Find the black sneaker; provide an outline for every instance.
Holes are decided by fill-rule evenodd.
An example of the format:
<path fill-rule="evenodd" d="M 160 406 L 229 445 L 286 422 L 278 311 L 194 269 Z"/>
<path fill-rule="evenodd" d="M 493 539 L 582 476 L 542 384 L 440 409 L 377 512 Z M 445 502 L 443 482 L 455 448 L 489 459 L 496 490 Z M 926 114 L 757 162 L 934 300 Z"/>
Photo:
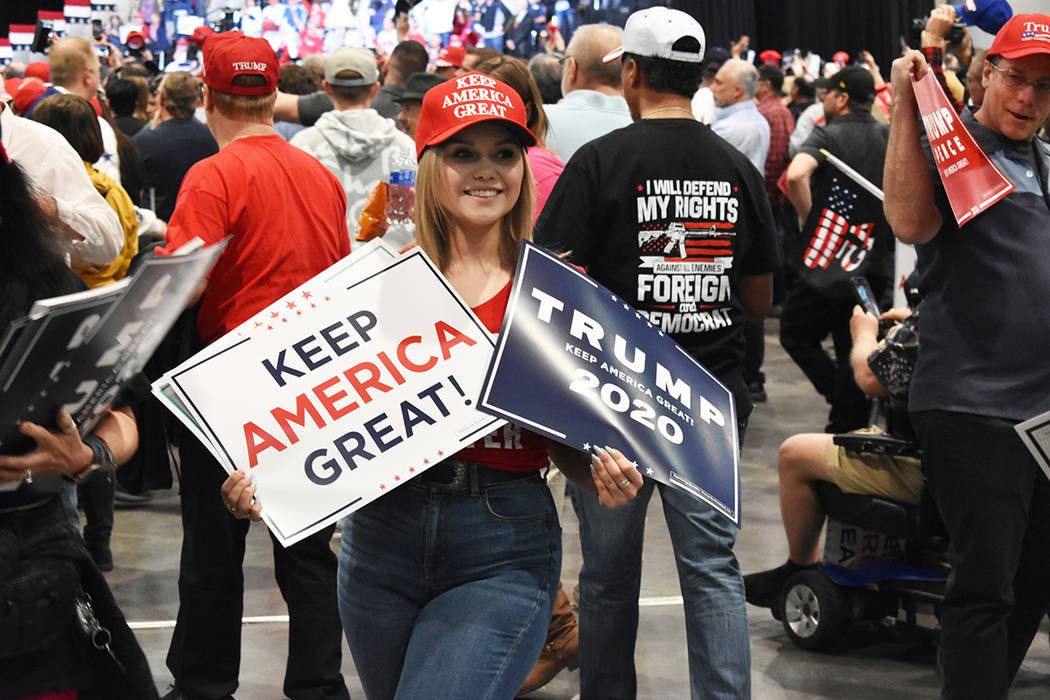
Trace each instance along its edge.
<path fill-rule="evenodd" d="M 798 565 L 789 561 L 777 568 L 743 576 L 747 603 L 760 607 L 772 608 L 776 606 L 784 585 L 793 574 L 801 570 L 819 566 L 819 564 L 813 564 L 805 566 Z"/>

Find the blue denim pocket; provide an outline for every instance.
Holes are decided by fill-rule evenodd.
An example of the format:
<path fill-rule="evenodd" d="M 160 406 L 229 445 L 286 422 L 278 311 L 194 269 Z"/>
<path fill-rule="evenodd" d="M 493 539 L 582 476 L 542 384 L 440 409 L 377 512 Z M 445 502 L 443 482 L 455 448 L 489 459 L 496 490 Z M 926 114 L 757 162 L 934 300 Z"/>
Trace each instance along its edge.
<path fill-rule="evenodd" d="M 551 495 L 545 484 L 539 478 L 532 478 L 486 485 L 482 494 L 485 511 L 494 521 L 521 523 L 545 520 L 551 513 Z"/>

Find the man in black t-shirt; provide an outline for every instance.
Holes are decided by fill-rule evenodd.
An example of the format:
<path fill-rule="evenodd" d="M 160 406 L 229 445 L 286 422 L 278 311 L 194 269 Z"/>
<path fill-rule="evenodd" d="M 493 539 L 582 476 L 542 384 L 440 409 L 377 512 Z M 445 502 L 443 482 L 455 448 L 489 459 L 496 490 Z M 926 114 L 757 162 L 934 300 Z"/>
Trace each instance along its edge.
<path fill-rule="evenodd" d="M 787 196 L 804 222 L 801 233 L 784 237 L 785 262 L 797 279 L 784 302 L 780 328 L 781 345 L 831 407 L 826 432 L 839 433 L 867 426 L 871 403 L 855 383 L 849 360 L 851 344 L 849 326 L 854 300 L 851 276 L 865 276 L 881 297 L 893 273 L 893 237 L 878 200 L 829 162 L 821 150 L 831 153 L 880 188 L 889 129 L 875 120 L 870 111 L 875 95 L 874 79 L 866 69 L 848 66 L 831 78 L 823 103 L 828 125 L 815 128 L 787 168 Z M 821 345 L 830 334 L 834 344 L 835 358 L 831 358 Z"/>
<path fill-rule="evenodd" d="M 742 376 L 744 318 L 762 318 L 771 304 L 771 273 L 776 263 L 776 241 L 763 178 L 746 158 L 694 118 L 689 104 L 698 87 L 705 40 L 701 26 L 684 12 L 657 7 L 632 14 L 625 28 L 623 47 L 607 55 L 606 61 L 622 57 L 623 92 L 635 123 L 585 144 L 571 157 L 536 226 L 537 242 L 566 252 L 593 277 L 641 311 L 654 326 L 667 333 L 734 392 L 742 435 L 751 406 Z M 636 499 L 619 509 L 602 512 L 595 498 L 576 489 L 571 494 L 580 522 L 583 563 L 580 575 L 581 698 L 634 698 L 637 688 L 633 657 L 637 623 L 643 526 L 653 488 L 659 489 L 676 555 L 684 595 L 692 697 L 749 697 L 750 657 L 742 579 L 734 553 L 735 528 L 709 506 L 677 490 L 648 480 Z"/>
<path fill-rule="evenodd" d="M 144 202 L 153 208 L 158 217 L 166 222 L 171 218 L 183 177 L 193 164 L 218 152 L 218 146 L 208 127 L 194 117 L 201 91 L 201 83 L 197 78 L 184 71 L 177 71 L 167 75 L 158 91 L 158 107 L 161 123 L 155 127 L 141 129 L 133 139 L 142 153 L 145 174 Z"/>

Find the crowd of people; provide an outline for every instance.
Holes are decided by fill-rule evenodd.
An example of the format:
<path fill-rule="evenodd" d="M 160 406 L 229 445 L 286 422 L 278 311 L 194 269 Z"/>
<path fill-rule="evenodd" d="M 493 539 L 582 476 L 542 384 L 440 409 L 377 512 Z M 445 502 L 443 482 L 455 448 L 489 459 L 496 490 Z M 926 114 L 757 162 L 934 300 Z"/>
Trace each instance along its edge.
<path fill-rule="evenodd" d="M 1050 485 L 1014 431 L 1014 424 L 1050 410 L 1050 320 L 1043 311 L 1050 275 L 1041 256 L 1050 227 L 1050 16 L 938 6 L 885 80 L 869 52 L 814 65 L 797 52 L 751 51 L 747 36 L 727 47 L 709 46 L 698 19 L 660 6 L 634 12 L 624 25 L 578 22 L 568 3 L 521 3 L 514 15 L 498 0 L 468 5 L 427 0 L 395 20 L 393 2 L 355 4 L 245 1 L 237 29 L 198 27 L 159 62 L 157 26 L 121 36 L 57 39 L 44 62 L 6 65 L 0 95 L 0 329 L 26 313 L 34 300 L 118 282 L 145 256 L 168 254 L 194 238 L 228 243 L 167 346 L 160 371 L 203 348 L 377 235 L 400 249 L 418 245 L 493 334 L 501 327 L 522 242 L 531 240 L 566 257 L 666 333 L 733 392 L 741 442 L 754 404 L 769 400 L 763 370 L 766 315 L 778 315 L 780 344 L 829 406 L 825 432 L 792 436 L 777 455 L 788 560 L 779 568 L 743 576 L 734 551 L 736 527 L 703 501 L 647 477 L 612 446 L 585 454 L 511 424 L 419 475 L 403 486 L 288 548 L 273 540 L 275 580 L 289 610 L 289 650 L 283 691 L 292 700 L 349 697 L 340 669 L 344 635 L 367 698 L 509 698 L 538 689 L 566 667 L 580 665 L 580 698 L 633 698 L 644 523 L 652 493 L 659 490 L 683 595 L 691 697 L 749 697 L 751 664 L 745 602 L 772 607 L 792 573 L 820 566 L 821 509 L 814 482 L 915 504 L 929 490 L 950 537 L 950 571 L 941 608 L 944 698 L 1004 697 L 1050 602 Z M 164 432 L 136 378 L 93 432 L 82 438 L 65 410 L 50 425 L 20 424 L 31 450 L 0 461 L 0 608 L 55 612 L 0 616 L 0 698 L 156 698 L 149 667 L 101 573 L 115 567 L 110 542 L 120 484 L 171 484 L 167 460 L 130 480 L 117 467 L 176 442 L 183 533 L 177 618 L 166 660 L 174 681 L 164 698 L 223 700 L 238 690 L 246 534 L 267 507 L 242 471 L 229 476 L 194 436 Z M 911 81 L 932 73 L 975 140 L 1015 189 L 985 212 L 958 226 L 919 119 Z M 831 442 L 835 433 L 871 429 L 871 397 L 886 395 L 890 414 L 880 427 L 919 440 L 921 460 L 853 455 Z M 578 615 L 560 583 L 562 535 L 547 478 L 560 469 L 581 528 Z M 863 277 L 886 308 L 904 271 L 894 268 L 895 242 L 917 245 L 915 307 L 883 313 L 888 343 L 876 318 L 854 302 L 854 280 Z M 106 632 L 106 645 L 72 625 L 74 605 Z M 990 48 L 974 51 L 960 19 L 996 35 Z M 414 188 L 414 209 L 396 213 L 385 205 L 406 185 Z M 672 206 L 659 193 L 694 192 Z"/>

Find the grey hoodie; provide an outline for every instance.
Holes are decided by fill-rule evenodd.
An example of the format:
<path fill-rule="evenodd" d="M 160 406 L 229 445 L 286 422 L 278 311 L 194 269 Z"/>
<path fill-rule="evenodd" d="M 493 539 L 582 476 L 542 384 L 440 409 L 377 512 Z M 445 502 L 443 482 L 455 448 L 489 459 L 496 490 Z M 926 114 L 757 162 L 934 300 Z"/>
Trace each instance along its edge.
<path fill-rule="evenodd" d="M 314 156 L 339 179 L 347 196 L 347 223 L 353 249 L 361 244 L 355 238 L 359 229 L 358 220 L 369 195 L 378 183 L 388 179 L 395 157 L 400 153 L 407 153 L 414 161 L 414 143 L 410 137 L 398 130 L 394 122 L 381 116 L 374 109 L 350 109 L 323 113 L 314 126 L 305 129 L 293 136 L 290 143 Z M 391 240 L 391 236 L 397 236 L 397 229 L 392 226 L 386 241 L 397 248 L 407 244 L 411 240 Z"/>

